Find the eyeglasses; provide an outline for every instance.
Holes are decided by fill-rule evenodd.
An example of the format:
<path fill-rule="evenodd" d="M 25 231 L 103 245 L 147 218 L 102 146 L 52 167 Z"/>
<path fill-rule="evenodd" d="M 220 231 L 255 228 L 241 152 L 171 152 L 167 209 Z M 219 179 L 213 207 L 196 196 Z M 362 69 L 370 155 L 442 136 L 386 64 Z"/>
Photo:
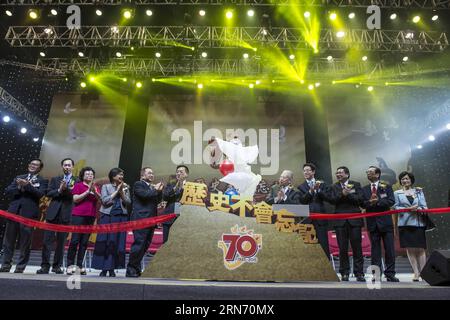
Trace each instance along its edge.
<path fill-rule="evenodd" d="M 42 165 L 40 163 L 32 162 L 28 165 L 39 167 L 38 166 Z"/>

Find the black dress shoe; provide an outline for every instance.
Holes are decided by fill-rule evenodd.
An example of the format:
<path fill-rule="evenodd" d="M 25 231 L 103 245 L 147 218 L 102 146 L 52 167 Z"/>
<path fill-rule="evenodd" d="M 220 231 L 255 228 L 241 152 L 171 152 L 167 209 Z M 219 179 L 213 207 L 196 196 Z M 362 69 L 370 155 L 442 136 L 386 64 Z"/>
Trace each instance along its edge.
<path fill-rule="evenodd" d="M 2 266 L 0 269 L 0 272 L 10 272 L 11 267 L 6 266 Z"/>
<path fill-rule="evenodd" d="M 109 276 L 112 277 L 116 277 L 116 274 L 114 270 L 110 270 L 109 272 Z"/>
<path fill-rule="evenodd" d="M 135 272 L 131 272 L 127 270 L 126 275 L 126 277 L 131 277 L 138 278 L 140 275 L 139 274 Z"/>
<path fill-rule="evenodd" d="M 47 274 L 49 273 L 49 269 L 47 268 L 42 267 L 36 271 L 36 274 Z"/>
<path fill-rule="evenodd" d="M 53 267 L 51 271 L 57 274 L 63 274 L 64 272 L 61 267 Z"/>
<path fill-rule="evenodd" d="M 107 272 L 108 271 L 105 270 L 101 271 L 102 272 L 98 275 L 101 277 L 106 277 L 107 273 Z"/>
<path fill-rule="evenodd" d="M 400 280 L 394 276 L 387 276 L 386 279 L 388 282 L 400 282 Z"/>
<path fill-rule="evenodd" d="M 16 268 L 14 271 L 14 273 L 23 273 L 24 272 L 24 268 Z"/>
<path fill-rule="evenodd" d="M 342 274 L 341 281 L 349 281 L 349 275 L 345 274 L 343 276 Z"/>
<path fill-rule="evenodd" d="M 357 275 L 356 278 L 357 282 L 366 282 L 365 277 L 361 275 Z"/>

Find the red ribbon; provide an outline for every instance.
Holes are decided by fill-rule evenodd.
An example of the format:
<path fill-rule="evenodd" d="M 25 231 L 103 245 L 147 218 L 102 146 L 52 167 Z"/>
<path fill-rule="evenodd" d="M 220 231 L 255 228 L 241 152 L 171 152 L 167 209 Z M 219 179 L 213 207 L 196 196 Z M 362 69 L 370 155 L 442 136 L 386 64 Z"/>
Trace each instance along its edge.
<path fill-rule="evenodd" d="M 357 213 L 341 213 L 331 214 L 311 213 L 309 217 L 314 220 L 327 220 L 348 219 L 354 219 L 371 217 L 375 217 L 400 213 L 407 212 L 412 212 L 408 209 L 399 209 L 397 210 L 392 210 L 381 212 Z M 418 213 L 428 213 L 432 214 L 445 213 L 450 213 L 450 206 L 445 208 L 441 208 L 425 209 L 417 210 Z"/>
<path fill-rule="evenodd" d="M 41 229 L 58 232 L 87 233 L 110 233 L 125 232 L 130 230 L 143 229 L 168 221 L 176 217 L 176 214 L 171 214 L 147 218 L 139 220 L 126 222 L 95 225 L 81 225 L 77 226 L 71 225 L 62 225 L 39 221 L 23 217 L 15 214 L 0 210 L 0 215 L 8 219 L 25 225 L 29 227 L 35 227 Z"/>

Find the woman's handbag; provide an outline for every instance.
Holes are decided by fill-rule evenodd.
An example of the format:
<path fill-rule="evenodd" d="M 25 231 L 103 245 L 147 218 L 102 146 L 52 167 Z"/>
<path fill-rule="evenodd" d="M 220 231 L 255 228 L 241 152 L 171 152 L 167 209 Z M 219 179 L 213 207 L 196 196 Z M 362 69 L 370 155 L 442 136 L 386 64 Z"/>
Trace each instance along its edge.
<path fill-rule="evenodd" d="M 426 227 L 425 228 L 426 231 L 431 231 L 435 229 L 436 227 L 436 226 L 429 216 L 425 213 L 423 216 Z"/>

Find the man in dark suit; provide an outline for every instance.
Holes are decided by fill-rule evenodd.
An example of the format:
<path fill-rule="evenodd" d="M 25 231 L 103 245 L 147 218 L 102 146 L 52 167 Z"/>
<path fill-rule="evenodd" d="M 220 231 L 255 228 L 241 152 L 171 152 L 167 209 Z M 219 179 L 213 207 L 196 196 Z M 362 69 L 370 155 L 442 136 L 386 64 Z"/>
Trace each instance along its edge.
<path fill-rule="evenodd" d="M 162 199 L 162 191 L 164 186 L 161 182 L 155 185 L 151 183 L 154 178 L 153 170 L 149 167 L 144 167 L 141 171 L 141 180 L 135 183 L 133 189 L 133 198 L 132 219 L 134 221 L 151 217 L 155 217 L 157 214 L 157 208 Z M 149 227 L 151 228 L 134 230 L 134 241 L 131 247 L 129 259 L 126 272 L 126 277 L 139 277 L 141 274 L 141 262 L 151 243 L 155 227 Z"/>
<path fill-rule="evenodd" d="M 38 175 L 43 167 L 43 162 L 39 159 L 34 159 L 29 163 L 27 174 L 17 176 L 11 184 L 6 188 L 5 193 L 8 197 L 12 199 L 9 206 L 8 211 L 26 218 L 35 219 L 39 219 L 39 199 L 44 196 L 49 182 Z M 18 246 L 20 253 L 19 259 L 14 272 L 22 274 L 29 260 L 30 254 L 32 235 L 32 228 L 16 222 L 8 221 L 6 227 L 4 243 L 4 250 L 3 263 L 0 272 L 9 272 L 11 268 L 16 242 L 18 237 Z"/>
<path fill-rule="evenodd" d="M 316 180 L 315 176 L 316 168 L 314 164 L 310 163 L 303 164 L 303 171 L 305 179 L 304 183 L 298 186 L 300 197 L 300 204 L 309 204 L 310 212 L 319 213 L 326 213 L 324 201 L 328 201 L 328 189 L 326 185 L 323 181 Z M 330 258 L 328 238 L 328 224 L 327 220 L 312 220 L 312 223 L 315 229 L 320 244 L 328 259 Z M 311 223 L 311 219 L 306 219 L 303 223 Z"/>
<path fill-rule="evenodd" d="M 385 268 L 384 273 L 388 282 L 399 282 L 399 279 L 395 277 L 395 254 L 393 221 L 391 215 L 366 218 L 368 231 L 370 232 L 371 244 L 372 265 L 378 265 L 382 271 L 381 261 L 382 257 L 381 246 L 381 240 L 383 240 L 385 255 Z M 390 210 L 395 203 L 393 191 L 391 186 L 380 181 L 381 171 L 378 167 L 370 166 L 366 172 L 370 183 L 363 188 L 363 207 L 366 208 L 366 212 L 381 212 Z"/>
<path fill-rule="evenodd" d="M 350 240 L 353 254 L 353 272 L 358 282 L 365 282 L 363 266 L 364 263 L 362 249 L 362 240 L 361 229 L 364 225 L 363 219 L 338 219 L 331 222 L 335 230 L 339 248 L 339 256 L 340 266 L 339 270 L 342 281 L 349 281 L 350 268 L 348 254 L 348 245 Z M 355 181 L 349 180 L 350 176 L 349 168 L 342 166 L 336 169 L 337 182 L 330 187 L 330 202 L 335 205 L 335 213 L 361 213 L 362 198 L 363 200 L 362 189 L 360 183 Z"/>
<path fill-rule="evenodd" d="M 292 185 L 293 181 L 293 172 L 289 170 L 284 170 L 281 174 L 279 180 L 279 184 L 275 186 L 277 187 L 272 189 L 272 193 L 268 195 L 268 198 L 266 199 L 266 203 L 271 204 L 300 204 L 299 197 L 299 193 L 293 189 Z"/>
<path fill-rule="evenodd" d="M 176 169 L 176 174 L 174 180 L 169 182 L 164 188 L 163 193 L 163 201 L 167 201 L 166 206 L 163 214 L 171 214 L 175 212 L 175 203 L 180 201 L 184 190 L 184 185 L 189 174 L 189 170 L 187 166 L 183 165 L 179 165 Z M 177 218 L 169 220 L 163 223 L 163 242 L 166 243 L 168 239 L 170 228 L 175 220 Z"/>
<path fill-rule="evenodd" d="M 75 163 L 71 158 L 66 158 L 61 161 L 63 175 L 58 176 L 51 179 L 47 193 L 47 197 L 52 198 L 46 213 L 46 222 L 54 224 L 66 225 L 70 224 L 73 205 L 73 196 L 71 192 L 74 185 L 79 180 L 71 174 Z M 56 245 L 52 267 L 52 271 L 59 275 L 64 273 L 61 267 L 63 263 L 65 241 L 67 237 L 67 233 L 50 231 L 44 231 L 41 268 L 37 270 L 37 274 L 48 274 L 50 269 L 50 257 L 53 245 L 56 238 Z"/>

